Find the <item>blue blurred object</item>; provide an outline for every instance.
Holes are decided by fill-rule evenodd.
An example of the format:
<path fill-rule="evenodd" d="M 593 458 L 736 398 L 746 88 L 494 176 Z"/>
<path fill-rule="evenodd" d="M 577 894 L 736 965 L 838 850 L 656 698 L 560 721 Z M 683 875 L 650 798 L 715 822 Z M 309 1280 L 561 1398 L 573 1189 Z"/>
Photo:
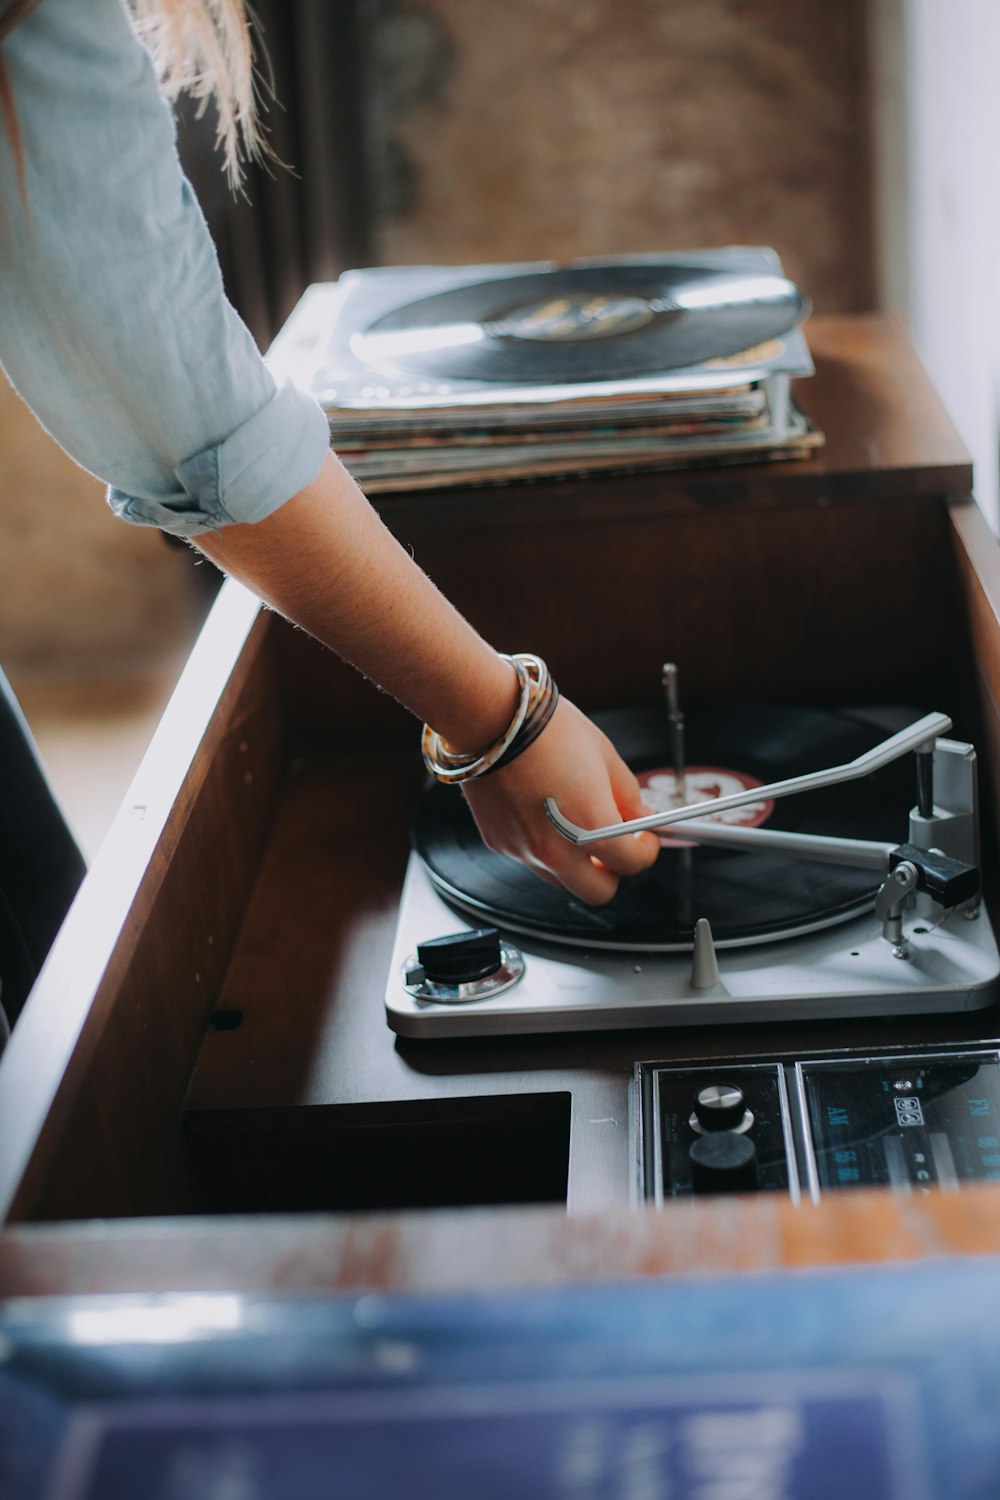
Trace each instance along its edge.
<path fill-rule="evenodd" d="M 1000 1492 L 1000 1346 L 991 1312 L 1000 1291 L 1000 1260 L 990 1258 L 761 1276 L 710 1276 L 479 1296 L 267 1299 L 217 1295 L 10 1301 L 0 1313 L 0 1495 L 9 1500 L 324 1500 L 510 1500 L 937 1500 L 994 1500 Z"/>

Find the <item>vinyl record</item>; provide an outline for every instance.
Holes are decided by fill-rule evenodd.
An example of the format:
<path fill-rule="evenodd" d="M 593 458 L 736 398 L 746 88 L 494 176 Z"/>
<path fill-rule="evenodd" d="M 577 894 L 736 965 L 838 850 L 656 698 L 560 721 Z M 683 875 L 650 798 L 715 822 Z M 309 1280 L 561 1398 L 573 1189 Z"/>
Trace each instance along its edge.
<path fill-rule="evenodd" d="M 419 377 L 514 383 L 579 383 L 631 378 L 695 365 L 738 354 L 787 333 L 807 314 L 809 304 L 793 283 L 772 272 L 741 273 L 712 267 L 635 262 L 568 267 L 470 283 L 405 304 L 381 316 L 353 340 L 354 353 L 371 366 L 395 368 Z"/>
<path fill-rule="evenodd" d="M 647 951 L 690 948 L 696 919 L 708 917 L 717 944 L 760 942 L 842 921 L 870 906 L 879 882 L 877 874 L 769 852 L 734 851 L 715 847 L 663 848 L 653 868 L 623 882 L 609 905 L 591 908 L 564 891 L 547 885 L 515 861 L 485 848 L 459 790 L 434 784 L 421 799 L 414 822 L 414 846 L 441 894 L 461 911 L 515 933 L 529 933 L 562 944 Z M 861 720 L 824 711 L 771 705 L 692 706 L 685 717 L 688 763 L 732 769 L 763 784 L 849 762 L 878 743 L 884 734 Z M 907 814 L 914 800 L 913 759 L 908 755 L 864 779 L 779 800 L 768 815 L 766 827 L 903 843 L 907 834 Z M 666 709 L 651 706 L 610 711 L 593 717 L 636 773 L 669 764 Z"/>

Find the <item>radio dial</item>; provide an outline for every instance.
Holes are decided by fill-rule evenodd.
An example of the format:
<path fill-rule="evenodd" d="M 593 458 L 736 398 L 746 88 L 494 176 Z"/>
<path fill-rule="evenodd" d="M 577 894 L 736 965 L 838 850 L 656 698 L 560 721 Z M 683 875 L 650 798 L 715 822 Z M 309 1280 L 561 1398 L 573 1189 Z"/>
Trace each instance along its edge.
<path fill-rule="evenodd" d="M 694 1104 L 694 1112 L 698 1122 L 705 1132 L 733 1131 L 743 1124 L 747 1112 L 744 1093 L 738 1086 L 722 1082 L 708 1084 L 697 1092 Z"/>
<path fill-rule="evenodd" d="M 758 1164 L 756 1148 L 749 1136 L 726 1131 L 717 1131 L 698 1138 L 689 1148 L 692 1191 L 697 1194 L 739 1193 L 753 1191 L 758 1187 Z"/>

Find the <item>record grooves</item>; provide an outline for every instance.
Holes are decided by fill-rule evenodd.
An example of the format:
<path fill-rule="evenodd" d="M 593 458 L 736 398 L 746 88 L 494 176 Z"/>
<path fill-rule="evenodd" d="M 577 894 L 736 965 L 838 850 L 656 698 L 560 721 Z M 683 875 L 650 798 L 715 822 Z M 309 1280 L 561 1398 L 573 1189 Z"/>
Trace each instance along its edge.
<path fill-rule="evenodd" d="M 422 378 L 523 383 L 609 381 L 662 373 L 740 354 L 789 332 L 808 312 L 807 300 L 793 283 L 771 271 L 746 274 L 700 265 L 619 264 L 559 268 L 469 283 L 408 302 L 375 319 L 354 340 L 355 353 L 375 367 L 393 367 Z"/>
<path fill-rule="evenodd" d="M 514 861 L 485 848 L 460 792 L 436 784 L 422 797 L 414 820 L 413 843 L 439 892 L 460 910 L 509 930 L 572 946 L 650 951 L 690 948 L 695 920 L 707 916 L 718 944 L 755 943 L 845 920 L 870 906 L 879 882 L 877 874 L 783 855 L 709 848 L 663 848 L 654 866 L 645 874 L 623 881 L 613 901 L 604 907 L 589 907 L 564 891 L 548 886 Z M 693 763 L 734 768 L 764 784 L 851 761 L 879 741 L 879 729 L 848 715 L 784 705 L 692 705 L 686 713 L 687 758 Z M 777 802 L 766 826 L 792 831 L 899 842 L 905 841 L 907 813 L 914 799 L 912 761 L 907 756 L 867 778 Z M 654 705 L 606 711 L 593 716 L 635 772 L 667 763 L 669 738 L 665 708 Z"/>

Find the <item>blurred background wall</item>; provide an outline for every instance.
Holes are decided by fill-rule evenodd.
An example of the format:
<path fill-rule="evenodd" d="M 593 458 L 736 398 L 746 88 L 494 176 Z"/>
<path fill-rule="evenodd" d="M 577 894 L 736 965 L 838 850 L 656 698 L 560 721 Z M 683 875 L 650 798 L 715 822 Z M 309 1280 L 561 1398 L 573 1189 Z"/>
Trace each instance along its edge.
<path fill-rule="evenodd" d="M 774 244 L 821 311 L 867 309 L 874 299 L 867 5 L 861 0 L 621 0 L 264 0 L 256 6 L 284 109 L 272 111 L 274 145 L 300 175 L 254 173 L 247 201 L 228 200 L 211 155 L 210 126 L 187 125 L 188 162 L 216 232 L 231 293 L 261 339 L 271 338 L 307 282 L 331 278 L 347 265 L 564 258 L 742 242 Z"/>
<path fill-rule="evenodd" d="M 915 345 L 974 458 L 977 500 L 995 530 L 1000 530 L 1000 206 L 997 159 L 1000 142 L 1000 94 L 996 82 L 1000 56 L 1000 5 L 986 0 L 873 0 L 872 65 L 876 154 L 875 203 L 879 301 L 902 312 Z"/>
<path fill-rule="evenodd" d="M 419 10 L 400 3 L 377 6 L 367 39 L 372 88 L 367 90 L 374 250 L 385 261 L 523 259 L 695 247 L 732 242 L 773 244 L 821 310 L 856 309 L 870 305 L 873 287 L 870 234 L 865 7 L 857 0 L 835 5 L 781 0 L 511 0 L 430 0 Z"/>
<path fill-rule="evenodd" d="M 292 170 L 254 170 L 242 198 L 229 196 L 212 148 L 213 122 L 181 116 L 182 151 L 219 247 L 228 289 L 264 348 L 307 284 L 356 264 L 551 258 L 744 242 L 773 244 L 820 312 L 864 310 L 876 302 L 877 265 L 872 194 L 871 6 L 859 0 L 465 0 L 256 0 L 277 99 L 268 107 L 275 149 Z M 0 410 L 0 661 L 111 670 L 176 650 L 190 628 L 191 600 L 199 588 L 190 553 L 114 521 L 103 505 L 101 488 L 55 451 L 14 398 L 5 394 Z"/>

